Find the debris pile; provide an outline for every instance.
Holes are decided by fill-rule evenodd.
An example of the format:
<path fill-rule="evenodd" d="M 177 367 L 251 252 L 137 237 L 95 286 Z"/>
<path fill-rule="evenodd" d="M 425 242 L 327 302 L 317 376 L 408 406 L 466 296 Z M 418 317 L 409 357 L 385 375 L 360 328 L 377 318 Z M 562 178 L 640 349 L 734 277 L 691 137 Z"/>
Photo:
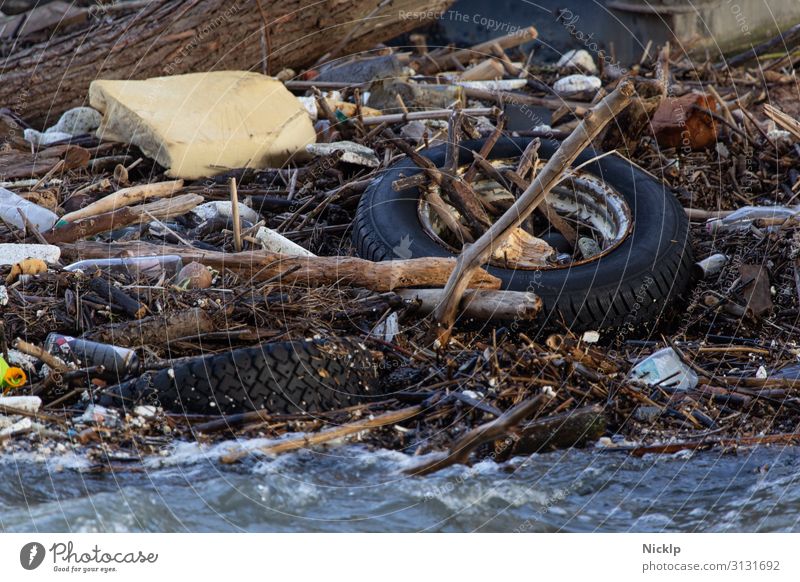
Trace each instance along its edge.
<path fill-rule="evenodd" d="M 800 347 L 796 342 L 800 297 L 800 133 L 791 60 L 772 56 L 756 64 L 699 63 L 667 45 L 626 72 L 585 50 L 570 51 L 555 63 L 537 63 L 529 43 L 538 35 L 532 27 L 471 48 L 429 48 L 417 33 L 414 51 L 381 47 L 365 55 L 268 75 L 236 71 L 175 74 L 125 82 L 98 77 L 84 95 L 92 107 L 72 108 L 48 129 L 3 109 L 0 199 L 0 354 L 0 448 L 13 450 L 69 441 L 96 461 L 95 471 L 130 469 L 143 454 L 160 454 L 174 441 L 268 436 L 267 455 L 351 437 L 409 453 L 441 453 L 410 472 L 420 475 L 487 455 L 498 460 L 555 448 L 589 445 L 637 454 L 796 441 L 800 435 Z M 233 449 L 226 461 L 238 461 L 246 451 Z M 631 267 L 634 254 L 651 267 Z"/>

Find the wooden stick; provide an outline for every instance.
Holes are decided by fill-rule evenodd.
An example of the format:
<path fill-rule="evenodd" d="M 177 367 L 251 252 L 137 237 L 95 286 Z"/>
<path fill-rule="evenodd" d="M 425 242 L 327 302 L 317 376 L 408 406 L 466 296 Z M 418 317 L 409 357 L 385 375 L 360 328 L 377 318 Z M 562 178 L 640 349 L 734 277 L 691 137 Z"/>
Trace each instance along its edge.
<path fill-rule="evenodd" d="M 12 416 L 14 415 L 27 417 L 42 421 L 50 422 L 64 426 L 68 425 L 69 423 L 66 419 L 56 416 L 40 412 L 31 412 L 26 410 L 22 410 L 0 404 L 0 415 L 7 415 Z"/>
<path fill-rule="evenodd" d="M 120 207 L 129 206 L 151 198 L 162 198 L 170 196 L 183 188 L 183 180 L 174 180 L 130 187 L 119 190 L 102 198 L 91 204 L 61 217 L 60 222 L 73 222 L 79 219 L 94 216 L 113 211 Z"/>
<path fill-rule="evenodd" d="M 502 135 L 504 129 L 506 124 L 506 115 L 500 114 L 497 119 L 497 123 L 495 129 L 482 145 L 479 153 L 482 158 L 488 158 L 492 150 Z M 474 179 L 478 171 L 478 163 L 477 159 L 475 159 L 463 176 L 463 180 L 468 183 L 471 183 Z"/>
<path fill-rule="evenodd" d="M 448 197 L 450 201 L 469 222 L 473 233 L 482 233 L 491 223 L 478 197 L 467 184 L 446 172 L 441 170 L 430 160 L 421 155 L 411 146 L 403 140 L 395 137 L 391 131 L 387 130 L 384 135 L 401 151 L 411 158 L 414 163 L 421 168 L 435 184 L 439 186 Z M 453 231 L 458 237 L 459 231 Z M 471 236 L 466 240 L 473 240 Z"/>
<path fill-rule="evenodd" d="M 568 109 L 577 116 L 581 116 L 585 114 L 587 110 L 587 104 L 576 101 L 567 100 L 560 98 L 548 98 L 538 97 L 526 94 L 504 91 L 499 91 L 470 87 L 464 87 L 463 90 L 465 96 L 472 99 L 493 101 L 505 104 L 530 105 L 535 106 L 545 107 L 554 111 L 564 107 Z"/>
<path fill-rule="evenodd" d="M 242 252 L 242 246 L 241 223 L 239 214 L 237 185 L 235 177 L 231 177 L 229 182 L 230 190 L 232 218 L 233 223 L 234 245 L 236 252 Z"/>
<path fill-rule="evenodd" d="M 433 74 L 445 68 L 453 59 L 462 64 L 467 62 L 476 56 L 485 56 L 490 54 L 493 45 L 497 44 L 503 49 L 512 48 L 536 39 L 539 33 L 534 26 L 513 32 L 507 35 L 478 44 L 470 48 L 449 52 L 439 56 L 426 55 L 426 59 L 417 61 L 417 65 L 425 74 Z"/>
<path fill-rule="evenodd" d="M 364 431 L 389 425 L 409 419 L 423 411 L 422 405 L 417 405 L 389 412 L 379 416 L 360 420 L 313 434 L 306 435 L 296 438 L 283 441 L 276 444 L 252 449 L 241 448 L 222 457 L 221 461 L 228 464 L 237 462 L 255 451 L 266 455 L 276 455 L 322 444 Z"/>
<path fill-rule="evenodd" d="M 366 117 L 362 120 L 365 126 L 375 126 L 383 124 L 403 123 L 415 120 L 448 120 L 452 113 L 452 109 L 437 109 L 439 110 L 415 111 L 407 113 L 390 114 L 370 117 Z M 493 107 L 489 108 L 481 108 L 463 109 L 462 114 L 476 117 L 487 116 L 492 116 L 497 114 L 497 108 Z"/>
<path fill-rule="evenodd" d="M 488 58 L 463 72 L 460 76 L 460 81 L 474 81 L 493 80 L 504 77 L 505 68 L 501 62 L 493 58 Z"/>
<path fill-rule="evenodd" d="M 546 396 L 539 394 L 522 402 L 505 412 L 499 417 L 492 421 L 476 427 L 455 442 L 447 453 L 443 453 L 421 463 L 405 471 L 406 474 L 421 476 L 430 474 L 455 464 L 466 464 L 472 451 L 484 443 L 491 442 L 508 434 L 520 423 L 540 408 Z"/>
<path fill-rule="evenodd" d="M 531 292 L 504 290 L 466 290 L 460 309 L 464 316 L 483 321 L 507 321 L 511 320 L 528 321 L 534 320 L 541 309 L 542 303 L 541 299 Z M 402 289 L 395 292 L 406 301 L 419 301 L 418 314 L 425 315 L 433 312 L 443 299 L 443 289 Z"/>
<path fill-rule="evenodd" d="M 53 370 L 57 372 L 64 372 L 70 369 L 63 361 L 47 352 L 43 348 L 27 342 L 19 338 L 17 338 L 13 343 L 14 348 L 26 354 L 36 358 L 48 365 Z"/>
<path fill-rule="evenodd" d="M 280 276 L 282 283 L 310 286 L 337 285 L 363 287 L 378 291 L 389 291 L 400 288 L 417 287 L 439 287 L 444 286 L 456 264 L 456 259 L 433 257 L 405 260 L 374 262 L 352 257 L 292 257 L 264 251 L 247 251 L 240 253 L 227 253 L 186 248 L 181 246 L 140 242 L 116 243 L 110 244 L 86 241 L 76 244 L 61 244 L 62 254 L 76 260 L 84 258 L 108 258 L 118 256 L 144 256 L 158 254 L 178 255 L 186 262 L 195 261 L 219 270 L 231 269 L 260 282 Z M 499 279 L 478 268 L 471 275 L 469 286 L 477 288 L 498 289 L 501 283 Z"/>
<path fill-rule="evenodd" d="M 193 308 L 186 310 L 180 310 L 169 315 L 163 314 L 154 315 L 133 321 L 101 325 L 84 334 L 83 338 L 93 341 L 104 343 L 112 343 L 117 346 L 134 348 L 146 345 L 164 345 L 175 338 L 200 337 L 219 329 L 212 318 L 206 311 L 199 308 Z"/>
<path fill-rule="evenodd" d="M 528 188 L 502 217 L 473 244 L 465 247 L 458 259 L 458 263 L 445 288 L 445 298 L 434 313 L 438 326 L 437 340 L 442 348 L 447 344 L 467 282 L 473 271 L 488 260 L 493 248 L 497 248 L 535 209 L 545 198 L 547 194 L 560 180 L 563 173 L 606 125 L 628 105 L 634 92 L 633 82 L 625 81 L 587 114 L 579 126 L 562 144 Z"/>
<path fill-rule="evenodd" d="M 57 244 L 70 243 L 115 229 L 155 218 L 164 219 L 185 214 L 203 202 L 203 196 L 195 194 L 185 194 L 172 198 L 135 206 L 123 206 L 112 211 L 71 222 L 56 227 L 43 235 L 49 244 Z"/>
<path fill-rule="evenodd" d="M 103 278 L 95 277 L 90 282 L 90 288 L 104 300 L 119 306 L 129 315 L 137 319 L 141 319 L 147 312 L 147 307 L 127 294 L 121 289 L 112 285 Z"/>
<path fill-rule="evenodd" d="M 777 47 L 782 47 L 790 46 L 800 38 L 800 24 L 797 24 L 767 41 L 749 49 L 739 54 L 721 62 L 714 66 L 718 69 L 728 68 L 731 69 L 743 65 Z"/>

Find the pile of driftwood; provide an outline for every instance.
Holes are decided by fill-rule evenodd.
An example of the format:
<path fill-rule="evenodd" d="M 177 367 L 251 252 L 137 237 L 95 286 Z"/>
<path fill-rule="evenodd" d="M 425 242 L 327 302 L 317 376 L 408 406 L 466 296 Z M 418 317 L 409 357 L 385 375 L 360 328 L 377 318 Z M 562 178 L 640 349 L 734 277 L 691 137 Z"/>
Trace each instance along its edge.
<path fill-rule="evenodd" d="M 375 445 L 433 455 L 411 472 L 423 474 L 479 457 L 496 458 L 598 442 L 606 448 L 640 453 L 795 441 L 800 418 L 794 338 L 800 306 L 797 219 L 753 219 L 742 229 L 710 228 L 708 219 L 722 219 L 740 206 L 793 205 L 799 188 L 800 128 L 790 99 L 774 99 L 792 80 L 792 60 L 778 57 L 756 63 L 738 56 L 731 66 L 693 62 L 667 45 L 628 71 L 598 63 L 537 64 L 527 43 L 537 36 L 533 27 L 469 49 L 428 47 L 422 35 L 413 35 L 414 50 L 378 49 L 393 76 L 363 77 L 363 59 L 336 61 L 337 75 L 353 75 L 351 80 L 331 80 L 317 59 L 333 60 L 414 27 L 380 3 L 342 3 L 342 11 L 324 15 L 331 27 L 365 17 L 384 18 L 382 27 L 348 24 L 335 46 L 321 38 L 294 45 L 304 21 L 294 19 L 292 3 L 248 2 L 232 13 L 225 3 L 209 1 L 180 3 L 134 2 L 111 6 L 101 19 L 94 13 L 45 47 L 34 42 L 5 58 L 9 76 L 0 91 L 5 146 L 0 162 L 5 187 L 69 220 L 66 226 L 41 233 L 30 221 L 20 228 L 3 221 L 0 242 L 52 244 L 61 248 L 60 264 L 16 273 L 7 265 L 0 350 L 32 355 L 31 382 L 18 393 L 42 398 L 42 410 L 0 409 L 0 417 L 14 420 L 0 436 L 3 446 L 25 448 L 67 438 L 98 461 L 97 470 L 128 468 L 141 453 L 157 452 L 176 439 L 213 439 L 306 433 L 303 438 L 283 440 L 262 450 L 271 455 L 356 435 Z M 498 291 L 499 281 L 482 268 L 537 208 L 560 230 L 568 228 L 547 210 L 546 196 L 581 150 L 591 144 L 629 158 L 673 187 L 693 223 L 694 252 L 700 260 L 696 292 L 680 306 L 685 315 L 651 322 L 647 329 L 584 335 L 536 326 L 538 304 L 529 294 Z M 174 59 L 210 13 L 220 25 L 199 38 L 219 55 L 220 69 L 260 63 L 297 95 L 315 102 L 320 142 L 352 141 L 374 154 L 378 165 L 352 163 L 339 150 L 280 168 L 240 169 L 204 180 L 169 181 L 157 164 L 132 147 L 84 135 L 39 148 L 20 140 L 27 123 L 40 123 L 54 102 L 63 110 L 84 102 L 89 81 L 98 76 L 150 77 Z M 211 417 L 145 407 L 125 414 L 86 405 L 107 386 L 92 369 L 63 369 L 40 348 L 52 331 L 136 349 L 147 371 L 169 367 L 175 360 L 263 342 L 306 337 L 356 337 L 373 352 L 387 400 L 311 415 L 257 412 Z M 444 224 L 468 243 L 456 259 L 420 258 L 373 263 L 353 256 L 348 235 L 360 195 L 376 176 L 402 155 L 426 170 L 415 181 L 436 184 Z M 558 154 L 539 162 L 533 149 L 524 154 L 511 181 L 515 203 L 492 214 L 477 199 L 471 183 L 478 175 L 493 180 L 493 165 L 479 162 L 459 175 L 453 153 L 465 137 L 484 136 L 490 145 L 504 135 L 563 136 Z M 61 269 L 81 259 L 173 254 L 206 267 L 207 285 L 197 279 L 148 281 L 120 274 L 93 275 Z M 679 392 L 630 380 L 632 362 L 665 345 L 672 348 L 700 379 L 690 390 Z M 204 202 L 247 203 L 258 219 L 245 229 L 238 216 L 198 231 L 174 219 Z M 508 104 L 547 110 L 547 128 L 508 128 Z M 416 152 L 436 140 L 448 143 L 450 167 L 437 168 Z M 566 69 L 602 84 L 564 94 L 553 88 Z M 199 68 L 208 51 L 198 50 L 182 56 L 171 75 Z M 269 250 L 256 236 L 262 226 L 279 235 L 280 250 Z M 69 67 L 41 55 L 53 50 L 73 60 L 75 44 L 88 43 Z M 365 92 L 389 94 L 389 103 L 374 111 L 362 100 Z M 33 83 L 28 65 L 38 61 L 40 77 L 57 80 L 58 94 L 45 83 Z M 233 450 L 223 461 L 237 461 L 253 450 Z M 26 108 L 14 107 L 14 97 L 26 90 Z M 455 327 L 458 313 L 464 313 L 473 324 Z M 114 37 L 108 19 L 127 35 Z M 158 43 L 148 42 L 156 22 Z M 773 105 L 763 107 L 769 89 Z"/>

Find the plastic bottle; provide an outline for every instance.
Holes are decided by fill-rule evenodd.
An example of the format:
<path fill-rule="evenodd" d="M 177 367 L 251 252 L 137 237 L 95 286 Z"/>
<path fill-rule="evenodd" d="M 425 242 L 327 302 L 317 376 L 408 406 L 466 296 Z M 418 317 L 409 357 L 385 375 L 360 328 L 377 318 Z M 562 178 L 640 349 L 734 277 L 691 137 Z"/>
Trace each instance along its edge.
<path fill-rule="evenodd" d="M 111 273 L 127 274 L 133 276 L 142 275 L 155 278 L 165 272 L 168 277 L 172 277 L 178 273 L 184 265 L 181 259 L 178 255 L 155 255 L 149 256 L 100 259 L 88 259 L 67 265 L 64 269 L 68 271 L 81 271 L 89 273 L 99 270 Z"/>
<path fill-rule="evenodd" d="M 668 347 L 657 351 L 637 364 L 631 371 L 630 376 L 642 380 L 651 386 L 657 385 L 661 387 L 678 391 L 686 391 L 695 387 L 698 382 L 698 375 L 683 362 L 672 348 Z"/>
<path fill-rule="evenodd" d="M 709 233 L 714 234 L 729 232 L 739 232 L 748 230 L 754 221 L 762 219 L 788 219 L 794 216 L 800 215 L 800 207 L 770 206 L 745 206 L 720 219 L 715 219 L 709 220 L 706 224 L 706 228 Z"/>
<path fill-rule="evenodd" d="M 27 379 L 25 372 L 20 368 L 12 366 L 6 362 L 7 361 L 0 355 L 0 389 L 3 393 L 8 389 L 13 389 L 21 387 L 26 383 Z"/>
<path fill-rule="evenodd" d="M 0 216 L 7 222 L 21 229 L 25 228 L 25 223 L 20 215 L 20 211 L 24 214 L 28 221 L 35 226 L 41 232 L 51 229 L 58 219 L 57 215 L 49 210 L 31 202 L 4 188 L 0 188 Z"/>
<path fill-rule="evenodd" d="M 139 361 L 135 352 L 131 349 L 76 338 L 56 333 L 50 333 L 46 338 L 44 348 L 47 352 L 66 361 L 71 361 L 76 364 L 85 367 L 98 366 L 102 365 L 105 369 L 103 373 L 97 376 L 103 379 L 117 382 L 136 374 L 139 368 Z"/>

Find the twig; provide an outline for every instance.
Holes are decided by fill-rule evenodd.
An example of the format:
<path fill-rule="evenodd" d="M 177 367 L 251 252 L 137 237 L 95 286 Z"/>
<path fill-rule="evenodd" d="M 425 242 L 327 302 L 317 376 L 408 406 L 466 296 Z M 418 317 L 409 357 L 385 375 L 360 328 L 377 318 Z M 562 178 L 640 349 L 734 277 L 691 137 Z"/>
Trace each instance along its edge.
<path fill-rule="evenodd" d="M 421 404 L 386 413 L 373 418 L 364 419 L 338 427 L 288 440 L 272 445 L 257 448 L 256 451 L 266 455 L 275 455 L 322 444 L 364 431 L 389 425 L 409 419 L 423 411 Z M 223 463 L 235 463 L 254 451 L 249 449 L 239 449 L 220 458 Z"/>
<path fill-rule="evenodd" d="M 230 188 L 230 192 L 233 227 L 234 241 L 234 245 L 236 252 L 242 252 L 242 246 L 241 223 L 239 214 L 237 185 L 236 184 L 236 177 L 231 177 L 229 182 Z"/>
<path fill-rule="evenodd" d="M 49 353 L 40 347 L 18 338 L 13 342 L 12 347 L 26 354 L 36 358 L 48 365 L 53 370 L 57 372 L 65 372 L 70 368 L 62 361 Z"/>

